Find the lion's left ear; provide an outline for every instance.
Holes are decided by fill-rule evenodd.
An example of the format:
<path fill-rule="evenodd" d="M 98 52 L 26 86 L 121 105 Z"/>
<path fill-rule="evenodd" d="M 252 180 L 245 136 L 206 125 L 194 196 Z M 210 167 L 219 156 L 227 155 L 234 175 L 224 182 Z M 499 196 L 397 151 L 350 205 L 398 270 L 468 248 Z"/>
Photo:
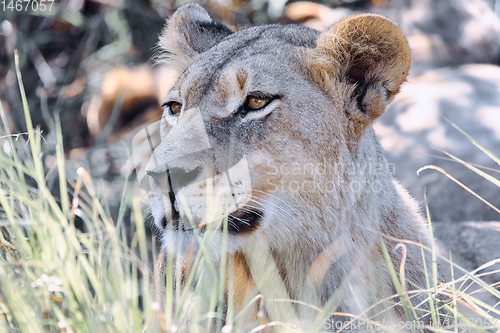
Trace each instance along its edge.
<path fill-rule="evenodd" d="M 224 38 L 232 33 L 231 29 L 220 23 L 212 20 L 208 13 L 202 7 L 195 3 L 189 3 L 179 8 L 171 17 L 161 35 L 158 45 L 165 54 L 160 54 L 160 58 L 166 58 L 168 64 L 174 67 L 182 72 L 199 58 L 201 54 L 220 42 Z"/>
<path fill-rule="evenodd" d="M 357 130 L 362 131 L 383 113 L 388 104 L 399 90 L 409 71 L 411 59 L 409 47 L 405 36 L 396 24 L 381 16 L 373 14 L 361 14 L 344 19 L 319 36 L 317 40 L 317 46 L 308 57 L 308 67 L 313 77 L 329 95 L 337 96 L 339 91 L 350 96 L 350 100 L 342 106 L 345 112 L 354 122 Z"/>

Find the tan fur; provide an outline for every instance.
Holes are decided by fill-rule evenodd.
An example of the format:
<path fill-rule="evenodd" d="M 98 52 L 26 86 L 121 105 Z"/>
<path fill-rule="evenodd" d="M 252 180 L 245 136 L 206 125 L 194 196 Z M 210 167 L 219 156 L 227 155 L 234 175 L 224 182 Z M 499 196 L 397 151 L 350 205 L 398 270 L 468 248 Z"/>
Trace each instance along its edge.
<path fill-rule="evenodd" d="M 351 77 L 355 80 L 363 76 L 366 81 L 380 81 L 390 93 L 390 97 L 386 100 L 379 98 L 381 87 L 374 86 L 367 101 L 369 112 L 369 117 L 355 117 L 355 123 L 354 132 L 360 134 L 376 119 L 384 112 L 388 104 L 399 91 L 401 85 L 409 73 L 411 58 L 408 44 L 402 31 L 392 22 L 379 15 L 371 14 L 359 14 L 340 21 L 318 39 L 318 46 L 307 60 L 312 76 L 326 92 L 331 94 L 340 89 L 348 93 L 352 93 L 353 88 L 344 83 L 339 87 L 338 81 L 339 77 Z M 331 77 L 334 72 L 336 77 Z"/>
<path fill-rule="evenodd" d="M 229 286 L 229 282 L 233 282 L 234 294 L 234 304 L 235 312 L 238 314 L 251 299 L 250 297 L 255 287 L 255 285 L 245 259 L 241 253 L 237 252 L 229 257 L 226 267 L 226 296 L 229 292 L 228 288 Z M 250 312 L 254 320 L 257 320 L 257 314 L 255 310 Z M 257 306 L 253 307 L 256 310 Z"/>
<path fill-rule="evenodd" d="M 419 243 L 429 246 L 431 242 L 417 205 L 394 178 L 371 126 L 399 90 L 409 70 L 410 54 L 405 37 L 394 23 L 378 15 L 358 15 L 342 21 L 325 33 L 299 27 L 264 26 L 241 31 L 231 35 L 213 22 L 209 23 L 201 8 L 192 4 L 182 7 L 172 18 L 163 36 L 170 36 L 165 46 L 173 65 L 187 68 L 165 100 L 184 105 L 180 114 L 163 113 L 162 140 L 146 169 L 151 178 L 150 201 L 156 223 L 162 230 L 164 251 L 176 252 L 177 247 L 185 255 L 195 238 L 189 230 L 184 230 L 181 242 L 177 243 L 177 231 L 173 231 L 176 209 L 182 223 L 195 223 L 196 230 L 203 230 L 213 220 L 219 228 L 200 235 L 208 256 L 220 265 L 222 236 L 219 230 L 225 216 L 241 216 L 245 212 L 251 212 L 254 219 L 246 225 L 235 220 L 227 241 L 227 252 L 234 266 L 227 266 L 234 279 L 236 312 L 257 293 L 262 295 L 265 317 L 285 324 L 285 330 L 314 322 L 318 309 L 330 303 L 333 316 L 329 319 L 348 324 L 351 315 L 388 323 L 401 320 L 406 316 L 400 307 L 391 307 L 391 301 L 399 301 L 383 249 L 385 244 L 392 265 L 410 282 L 403 287 L 414 291 L 414 285 L 426 287 L 424 260 L 428 271 L 432 267 L 429 254 L 423 259 Z M 220 168 L 221 162 L 196 155 L 197 151 L 212 149 L 214 157 L 219 147 L 235 147 L 245 153 L 236 165 L 221 173 L 185 182 L 180 189 L 174 188 L 176 203 L 167 195 L 174 172 L 192 174 Z M 245 111 L 245 102 L 256 90 L 269 97 L 269 104 L 262 109 Z M 426 294 L 414 293 L 412 303 L 428 309 Z M 258 324 L 255 313 L 244 317 L 246 330 Z M 215 194 L 210 198 L 208 192 L 238 199 L 228 205 Z M 201 43 L 203 32 L 210 29 L 211 42 Z M 233 185 L 233 192 L 223 192 L 228 182 Z M 189 209 L 179 204 L 178 200 L 185 202 Z M 214 285 L 218 284 L 218 276 L 214 276 Z M 182 22 L 182 32 L 176 22 Z M 358 331 L 367 331 L 366 325 Z"/>

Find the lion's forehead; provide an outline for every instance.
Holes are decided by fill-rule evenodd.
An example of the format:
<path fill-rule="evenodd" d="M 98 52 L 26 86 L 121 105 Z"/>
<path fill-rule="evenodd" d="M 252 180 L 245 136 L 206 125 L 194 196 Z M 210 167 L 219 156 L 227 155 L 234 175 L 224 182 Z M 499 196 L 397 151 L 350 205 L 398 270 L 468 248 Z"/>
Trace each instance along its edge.
<path fill-rule="evenodd" d="M 262 26 L 249 28 L 238 31 L 228 36 L 207 52 L 205 56 L 221 58 L 230 58 L 243 49 L 253 49 L 262 51 L 267 49 L 271 49 L 279 53 L 280 48 L 286 49 L 292 47 L 299 47 L 312 48 L 316 47 L 316 40 L 319 35 L 319 31 L 298 25 L 266 25 Z"/>
<path fill-rule="evenodd" d="M 220 78 L 231 69 L 238 68 L 245 69 L 255 75 L 258 70 L 262 69 L 262 75 L 279 75 L 283 63 L 288 63 L 287 69 L 289 72 L 291 62 L 297 61 L 297 57 L 303 49 L 314 48 L 319 32 L 302 26 L 290 25 L 270 25 L 245 29 L 234 33 L 223 40 L 211 49 L 201 55 L 200 59 L 190 66 L 179 81 L 180 87 L 192 102 L 198 101 L 202 96 L 206 96 L 219 82 Z M 274 72 L 263 72 L 268 69 Z"/>

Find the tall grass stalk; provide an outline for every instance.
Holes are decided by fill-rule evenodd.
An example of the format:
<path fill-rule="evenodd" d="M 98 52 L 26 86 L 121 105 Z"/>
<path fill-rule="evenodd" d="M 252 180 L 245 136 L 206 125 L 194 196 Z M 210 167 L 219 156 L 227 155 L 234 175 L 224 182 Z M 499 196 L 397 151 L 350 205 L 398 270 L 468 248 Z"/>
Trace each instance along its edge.
<path fill-rule="evenodd" d="M 304 307 L 314 323 L 312 332 L 322 332 L 322 322 L 333 316 L 345 316 L 347 324 L 352 322 L 347 318 L 369 320 L 377 333 L 384 330 L 384 325 L 368 318 L 335 312 L 341 297 L 343 286 L 321 309 L 289 298 L 267 244 L 256 244 L 254 253 L 247 258 L 257 286 L 239 310 L 235 307 L 237 287 L 230 282 L 235 281 L 233 258 L 225 256 L 229 247 L 227 238 L 228 218 L 213 230 L 208 229 L 203 237 L 193 228 L 194 238 L 199 244 L 199 251 L 188 253 L 189 260 L 183 260 L 180 249 L 158 256 L 146 233 L 142 204 L 125 178 L 116 222 L 107 214 L 106 199 L 99 196 L 95 183 L 88 171 L 81 166 L 75 174 L 68 173 L 62 139 L 64 130 L 58 117 L 55 118 L 56 139 L 55 150 L 60 195 L 56 198 L 49 189 L 43 161 L 47 150 L 40 131 L 33 128 L 16 51 L 15 62 L 27 131 L 27 138 L 10 133 L 4 110 L 0 107 L 3 129 L 0 142 L 0 249 L 2 256 L 0 263 L 0 332 L 143 332 L 176 331 L 259 332 L 268 328 L 284 332 L 300 332 L 291 328 Z M 477 298 L 475 293 L 468 290 L 467 283 L 474 282 L 485 292 L 499 299 L 500 295 L 496 285 L 489 285 L 480 278 L 479 270 L 493 266 L 497 261 L 490 262 L 470 272 L 436 253 L 435 249 L 412 243 L 422 248 L 422 261 L 430 252 L 432 256 L 432 276 L 428 276 L 426 289 L 416 291 L 429 295 L 430 315 L 436 325 L 427 329 L 438 332 L 463 332 L 463 327 L 440 325 L 440 309 L 447 309 L 455 323 L 461 320 L 478 332 L 497 332 L 500 328 L 500 310 Z M 393 267 L 388 250 L 382 242 L 388 268 L 397 290 L 392 306 L 402 306 L 408 322 L 418 318 L 418 305 L 412 305 L 411 299 L 415 292 L 407 290 L 403 263 L 401 267 Z M 444 260 L 452 268 L 453 282 L 437 283 L 437 258 Z M 221 231 L 221 262 L 215 262 L 207 249 L 213 233 Z M 468 163 L 450 155 L 455 160 L 495 184 L 500 184 Z M 254 327 L 245 326 L 242 322 L 257 307 L 258 317 Z M 483 320 L 478 324 L 463 314 L 461 306 L 466 307 Z M 450 296 L 450 302 L 444 304 L 437 299 L 439 294 Z M 498 162 L 495 156 L 471 139 L 473 143 Z M 129 209 L 131 223 L 125 223 L 125 213 Z M 82 220 L 83 228 L 75 228 L 75 220 Z M 340 285 L 349 285 L 349 273 Z M 399 240 L 404 255 L 406 240 Z M 180 230 L 176 236 L 179 244 L 183 236 Z M 227 300 L 225 319 L 222 304 Z M 188 205 L 181 196 L 179 205 Z M 347 325 L 339 331 L 348 331 Z M 422 331 L 412 327 L 413 332 Z"/>

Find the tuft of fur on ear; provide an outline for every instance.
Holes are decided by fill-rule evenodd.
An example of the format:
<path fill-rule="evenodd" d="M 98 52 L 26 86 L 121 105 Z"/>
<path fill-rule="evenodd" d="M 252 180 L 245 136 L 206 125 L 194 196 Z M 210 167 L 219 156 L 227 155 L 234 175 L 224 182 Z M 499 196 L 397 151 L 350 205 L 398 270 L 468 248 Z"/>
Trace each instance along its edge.
<path fill-rule="evenodd" d="M 190 3 L 180 7 L 170 18 L 160 37 L 158 44 L 160 52 L 156 57 L 158 62 L 165 62 L 182 72 L 199 58 L 200 55 L 218 43 L 224 38 L 232 33 L 230 29 L 221 23 L 213 21 L 207 12 L 199 5 L 195 3 Z"/>
<path fill-rule="evenodd" d="M 346 103 L 344 112 L 355 122 L 356 129 L 362 131 L 383 113 L 388 104 L 399 91 L 401 86 L 409 72 L 411 59 L 408 43 L 403 33 L 395 23 L 379 15 L 373 14 L 360 14 L 344 19 L 319 36 L 317 40 L 317 46 L 308 58 L 308 66 L 312 76 L 329 95 L 336 96 L 335 91 L 341 90 L 350 96 L 350 100 Z"/>

